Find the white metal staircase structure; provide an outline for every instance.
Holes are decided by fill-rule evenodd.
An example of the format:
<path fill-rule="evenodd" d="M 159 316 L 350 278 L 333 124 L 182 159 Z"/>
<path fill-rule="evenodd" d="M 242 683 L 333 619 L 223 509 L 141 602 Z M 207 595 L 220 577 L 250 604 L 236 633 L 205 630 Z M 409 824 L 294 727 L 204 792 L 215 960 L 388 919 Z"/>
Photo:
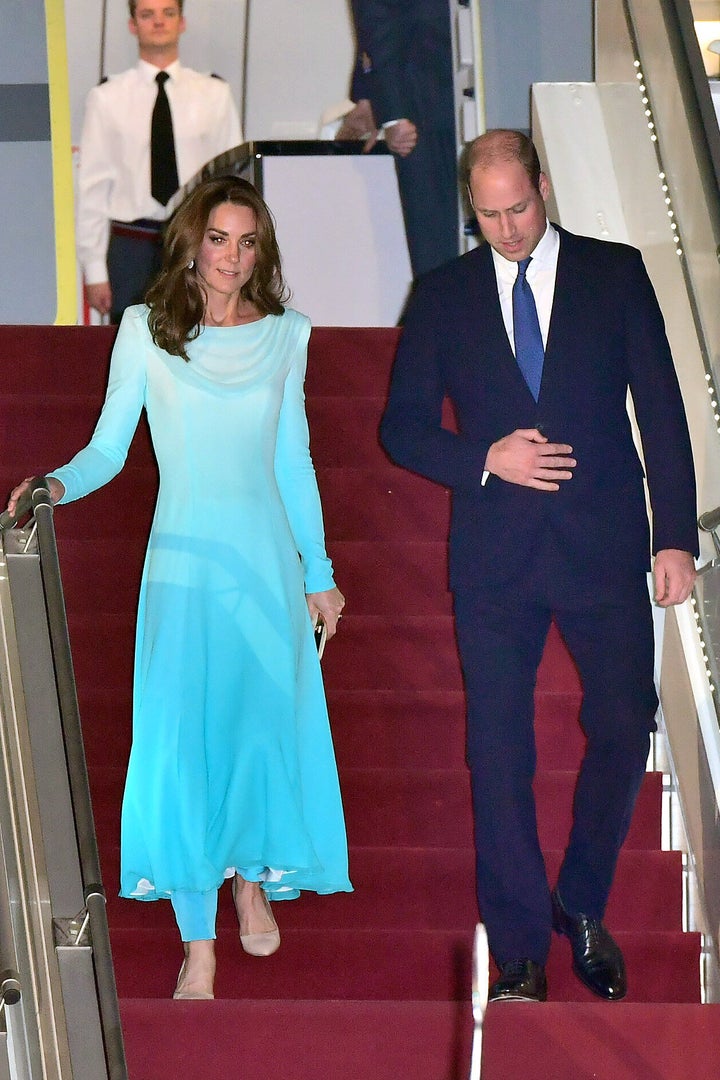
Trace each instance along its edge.
<path fill-rule="evenodd" d="M 127 1075 L 87 779 L 52 520 L 52 507 L 47 489 L 40 484 L 34 496 L 35 521 L 26 529 L 12 528 L 6 513 L 0 517 L 0 1025 L 0 1080 L 127 1080 Z"/>
<path fill-rule="evenodd" d="M 720 138 L 688 0 L 598 0 L 596 7 L 596 81 L 592 84 L 537 84 L 533 89 L 533 136 L 553 183 L 550 216 L 572 231 L 627 242 L 641 249 L 663 311 L 685 402 L 696 461 L 699 511 L 711 511 L 720 505 L 720 303 L 720 191 Z M 712 563 L 715 552 L 708 536 L 704 536 L 701 563 L 706 564 L 691 602 L 668 612 L 658 631 L 662 738 L 657 741 L 657 753 L 667 774 L 668 844 L 687 852 L 687 926 L 704 934 L 703 975 L 705 1001 L 719 1001 L 720 876 L 717 872 L 720 847 L 720 735 L 715 649 L 720 647 L 720 566 Z"/>

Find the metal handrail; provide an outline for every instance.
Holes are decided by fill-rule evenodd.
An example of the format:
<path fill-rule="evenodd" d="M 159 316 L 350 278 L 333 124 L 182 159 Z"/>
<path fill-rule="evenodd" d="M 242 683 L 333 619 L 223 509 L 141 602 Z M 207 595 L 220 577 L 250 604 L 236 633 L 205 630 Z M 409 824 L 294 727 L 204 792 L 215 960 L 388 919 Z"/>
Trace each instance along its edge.
<path fill-rule="evenodd" d="M 17 1004 L 21 997 L 21 984 L 18 961 L 14 942 L 12 917 L 9 894 L 7 888 L 7 880 L 3 877 L 0 887 L 0 1012 L 3 1006 Z M 0 857 L 4 866 L 5 860 L 2 856 L 2 840 L 0 836 Z"/>
<path fill-rule="evenodd" d="M 11 908 L 5 880 L 0 887 L 0 1012 L 5 1005 L 15 1005 L 21 1000 L 22 990 L 18 961 L 14 944 Z"/>
<path fill-rule="evenodd" d="M 720 526 L 720 507 L 704 512 L 698 519 L 698 526 L 702 531 L 710 533 L 712 538 L 715 549 L 716 557 L 720 557 L 720 539 L 718 536 L 717 531 Z"/>
<path fill-rule="evenodd" d="M 482 1064 L 482 1048 L 483 1026 L 488 1002 L 489 986 L 489 948 L 486 928 L 483 923 L 477 923 L 475 931 L 473 953 L 472 978 L 472 998 L 473 1032 L 470 1074 L 469 1080 L 481 1080 Z"/>
<path fill-rule="evenodd" d="M 82 732 L 53 518 L 53 506 L 47 478 L 33 478 L 28 490 L 19 501 L 14 516 L 4 511 L 0 516 L 0 531 L 13 527 L 32 510 L 36 526 L 42 583 L 44 593 L 71 799 L 75 823 L 82 885 L 89 925 L 98 1002 L 109 1080 L 127 1080 L 127 1070 L 106 910 L 106 897 L 102 882 Z M 74 943 L 81 946 L 84 936 L 82 931 Z"/>

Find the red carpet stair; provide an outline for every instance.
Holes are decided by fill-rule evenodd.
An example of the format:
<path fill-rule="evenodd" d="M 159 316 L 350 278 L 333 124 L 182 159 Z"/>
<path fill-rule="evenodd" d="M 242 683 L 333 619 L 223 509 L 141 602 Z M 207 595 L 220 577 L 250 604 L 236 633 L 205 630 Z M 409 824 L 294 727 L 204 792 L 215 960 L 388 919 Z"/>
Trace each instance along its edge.
<path fill-rule="evenodd" d="M 122 476 L 89 500 L 57 511 L 56 520 L 119 989 L 131 1080 L 242 1078 L 267 1073 L 280 1080 L 459 1080 L 468 1076 L 470 1043 L 470 947 L 476 918 L 468 779 L 463 758 L 463 699 L 444 572 L 449 499 L 445 492 L 390 465 L 377 444 L 377 433 L 397 331 L 324 329 L 313 332 L 307 387 L 312 445 L 324 504 L 329 548 L 348 604 L 340 633 L 323 662 L 347 816 L 354 894 L 289 902 L 276 907 L 284 944 L 273 958 L 255 959 L 242 953 L 227 888 L 220 895 L 216 1002 L 171 1002 L 181 952 L 169 905 L 122 901 L 114 896 L 118 873 L 119 804 L 130 737 L 130 689 L 134 609 L 156 478 L 146 432 L 141 427 Z M 720 1007 L 699 1005 L 699 939 L 681 932 L 681 856 L 660 850 L 661 777 L 648 775 L 620 864 L 607 918 L 626 954 L 630 986 L 628 1002 L 610 1005 L 592 999 L 571 974 L 567 942 L 553 941 L 548 1006 L 491 1006 L 486 1020 L 483 1078 L 554 1080 L 676 1080 L 717 1076 L 720 1050 Z M 112 332 L 101 328 L 0 328 L 3 491 L 20 477 L 65 460 L 89 436 L 102 399 Z M 540 830 L 550 873 L 555 873 L 567 835 L 575 771 L 582 749 L 577 674 L 557 634 L 550 634 L 537 691 Z"/>

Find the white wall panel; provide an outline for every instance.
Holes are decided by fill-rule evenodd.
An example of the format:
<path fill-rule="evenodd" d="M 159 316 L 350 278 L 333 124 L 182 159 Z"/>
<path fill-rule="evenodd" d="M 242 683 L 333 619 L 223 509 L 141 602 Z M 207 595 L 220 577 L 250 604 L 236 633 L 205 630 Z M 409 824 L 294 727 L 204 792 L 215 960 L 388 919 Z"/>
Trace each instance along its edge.
<path fill-rule="evenodd" d="M 275 217 L 285 277 L 294 294 L 290 304 L 309 315 L 315 325 L 388 326 L 396 325 L 409 291 L 411 275 L 393 160 L 389 155 L 266 157 L 263 164 L 263 191 Z"/>
<path fill-rule="evenodd" d="M 318 133 L 320 117 L 327 107 L 346 98 L 354 57 L 354 42 L 347 0 L 310 0 L 304 3 L 293 0 L 249 0 L 245 134 L 248 139 L 314 139 Z"/>

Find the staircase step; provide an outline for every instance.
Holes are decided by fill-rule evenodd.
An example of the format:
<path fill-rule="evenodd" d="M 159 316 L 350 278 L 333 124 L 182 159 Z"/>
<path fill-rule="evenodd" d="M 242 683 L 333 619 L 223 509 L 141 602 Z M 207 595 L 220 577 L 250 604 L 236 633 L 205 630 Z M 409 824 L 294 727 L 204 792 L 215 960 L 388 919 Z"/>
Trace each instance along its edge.
<path fill-rule="evenodd" d="M 341 631 L 327 649 L 322 662 L 327 693 L 361 690 L 396 691 L 403 693 L 422 691 L 462 691 L 462 680 L 451 615 L 390 617 L 350 614 L 343 619 Z M 131 684 L 131 654 L 129 668 L 127 653 L 132 647 L 136 619 L 129 612 L 85 614 L 69 609 L 68 616 L 76 674 L 79 684 L 92 683 L 97 673 L 97 655 L 118 656 L 109 684 L 121 691 Z M 551 632 L 545 654 L 538 671 L 537 691 L 580 695 L 580 682 L 573 662 Z"/>
<path fill-rule="evenodd" d="M 99 327 L 21 325 L 2 327 L 2 381 L 5 394 L 24 396 L 40 386 L 46 396 L 63 396 L 72 393 L 103 396 L 107 381 L 110 354 L 117 331 L 115 326 Z M 315 327 L 311 332 L 306 387 L 308 395 L 366 396 L 376 394 L 385 397 L 391 368 L 400 334 L 397 328 L 341 328 Z M 22 363 L 15 362 L 21 355 Z"/>
<path fill-rule="evenodd" d="M 357 845 L 472 846 L 470 785 L 468 772 L 453 770 L 369 770 L 347 769 L 341 779 L 349 839 Z M 569 834 L 576 777 L 571 771 L 538 774 L 535 783 L 536 802 L 538 807 L 538 831 L 543 849 L 565 848 Z M 661 774 L 646 774 L 626 842 L 627 846 L 645 850 L 660 846 L 659 810 L 662 787 Z"/>
<path fill-rule="evenodd" d="M 104 616 L 123 616 L 127 634 L 132 637 L 145 552 L 145 543 L 126 544 L 122 558 L 116 560 L 113 567 L 112 582 L 108 582 L 108 569 L 105 561 L 97 557 L 98 537 L 88 530 L 81 531 L 67 527 L 67 523 L 60 520 L 71 507 L 60 506 L 56 511 L 60 563 L 67 611 L 74 617 L 82 616 L 94 619 Z"/>
<path fill-rule="evenodd" d="M 474 854 L 470 849 L 434 848 L 350 847 L 350 870 L 355 893 L 320 896 L 307 892 L 299 901 L 275 904 L 283 929 L 344 929 L 452 930 L 462 932 L 476 923 L 478 914 L 474 892 Z M 676 931 L 680 929 L 681 893 L 681 853 L 673 852 L 622 850 L 606 917 L 611 931 Z M 108 916 L 113 928 L 129 928 L 138 923 L 146 928 L 167 926 L 167 905 L 161 902 L 144 904 L 112 895 L 108 896 Z M 106 883 L 119 880 L 119 847 L 105 843 L 100 854 Z M 236 917 L 228 885 L 221 889 L 217 925 L 227 928 L 235 927 Z M 545 853 L 549 880 L 555 882 L 562 858 L 561 850 Z M 638 891 L 635 884 L 641 875 L 646 887 Z"/>
<path fill-rule="evenodd" d="M 337 579 L 348 600 L 346 615 L 395 615 L 414 616 L 451 615 L 452 603 L 447 586 L 447 544 L 435 541 L 413 542 L 336 541 L 331 549 Z M 108 585 L 107 566 L 97 556 L 97 537 L 88 531 L 59 529 L 61 567 L 66 586 L 66 606 L 72 613 L 134 614 L 137 609 L 137 599 L 145 553 L 143 544 L 126 545 L 122 559 L 114 565 L 112 587 Z M 65 515 L 65 508 L 59 507 L 57 519 Z"/>
<path fill-rule="evenodd" d="M 117 327 L 95 327 L 30 325 L 16 326 L 3 325 L 0 352 L 3 393 L 23 398 L 30 394 L 46 397 L 63 397 L 71 393 L 83 395 L 97 394 L 101 402 L 106 388 L 111 348 L 117 332 Z"/>
<path fill-rule="evenodd" d="M 227 1064 L 242 1046 L 242 1061 L 265 1061 L 269 1047 L 284 1049 L 272 1071 L 279 1077 L 291 1076 L 282 1063 L 291 1063 L 293 1080 L 399 1080 L 459 1080 L 470 1075 L 473 1020 L 470 1003 L 441 1001 L 354 1001 L 220 1000 L 199 1005 L 192 1001 L 150 1001 L 144 998 L 126 998 L 121 1006 L 129 1075 L 140 1080 L 161 1080 L 176 1076 L 191 1080 L 227 1075 Z M 720 1055 L 720 1005 L 604 1003 L 547 1003 L 541 1007 L 517 1002 L 508 1009 L 496 1004 L 487 1011 L 483 1037 L 483 1080 L 591 1080 L 716 1080 Z M 207 1039 L 207 1026 L 213 1026 L 213 1039 Z"/>
<path fill-rule="evenodd" d="M 241 1045 L 243 1061 L 265 1061 L 272 1047 L 272 1074 L 275 1080 L 410 1080 L 459 1080 L 469 1075 L 473 1020 L 470 1005 L 464 1002 L 374 1001 L 219 1000 L 202 1004 L 130 997 L 120 1002 L 130 1076 L 139 1080 L 162 1080 L 176 1076 L 191 1080 L 227 1075 L 227 1062 L 236 1058 Z M 716 1080 L 720 1048 L 720 1005 L 550 1002 L 542 1006 L 520 1003 L 490 1006 L 485 1018 L 482 1045 L 482 1080 L 635 1080 Z"/>
<path fill-rule="evenodd" d="M 431 767 L 461 769 L 465 764 L 465 702 L 463 691 L 411 691 L 405 692 L 361 690 L 331 691 L 328 695 L 328 703 L 338 762 L 342 770 L 352 767 L 423 768 Z M 536 696 L 536 740 L 539 771 L 577 769 L 584 751 L 585 739 L 578 721 L 580 695 L 576 693 L 558 694 L 539 692 Z"/>
<path fill-rule="evenodd" d="M 355 615 L 350 610 L 339 635 L 327 650 L 322 663 L 328 692 L 362 689 L 410 691 L 415 690 L 458 690 L 463 687 L 454 634 L 453 620 L 450 615 L 393 617 Z M 559 693 L 580 693 L 581 689 L 577 671 L 556 630 L 551 627 L 543 659 L 538 671 L 537 691 Z"/>
<path fill-rule="evenodd" d="M 57 507 L 54 515 L 61 569 L 63 569 L 63 551 L 65 539 L 80 536 L 112 543 L 108 551 L 112 553 L 112 544 L 117 544 L 119 551 L 138 544 L 143 551 L 152 519 L 157 488 L 157 467 L 149 452 L 142 447 L 142 440 L 137 435 L 130 448 L 125 468 L 108 484 L 84 499 Z M 0 459 L 0 489 L 8 493 L 22 475 L 42 474 L 66 462 L 83 446 L 83 439 L 73 435 L 73 427 L 64 445 L 55 445 L 54 451 L 34 450 L 31 436 L 19 450 L 15 449 L 7 458 Z M 98 406 L 88 427 L 90 433 L 100 413 Z"/>
<path fill-rule="evenodd" d="M 446 489 L 388 464 L 385 469 L 327 468 L 316 461 L 318 483 L 322 498 L 327 540 L 331 553 L 333 541 L 341 539 L 370 540 L 416 540 L 445 541 L 449 531 L 450 496 Z"/>
<path fill-rule="evenodd" d="M 45 380 L 38 383 L 35 391 L 29 382 L 21 393 L 8 393 L 3 369 L 3 387 L 0 393 L 0 414 L 4 418 L 0 438 L 1 461 L 6 462 L 17 458 L 16 447 L 22 447 L 28 461 L 44 461 L 46 468 L 62 464 L 90 439 L 99 414 L 98 393 L 61 393 L 50 396 L 46 391 Z"/>
<path fill-rule="evenodd" d="M 328 702 L 338 764 L 341 772 L 348 768 L 420 768 L 463 769 L 465 765 L 465 704 L 463 691 L 409 691 L 400 694 L 392 691 L 351 690 L 328 693 Z M 100 686 L 78 688 L 87 759 L 90 763 L 99 766 L 126 761 L 130 751 L 130 687 L 123 693 Z M 580 695 L 543 693 L 536 694 L 536 739 L 539 771 L 577 769 L 584 749 L 584 736 L 578 722 Z"/>
<path fill-rule="evenodd" d="M 313 328 L 310 339 L 306 383 L 307 396 L 326 395 L 354 398 L 378 395 L 385 398 L 390 374 L 400 334 L 399 329 L 379 328 L 322 328 Z"/>
<path fill-rule="evenodd" d="M 332 545 L 332 557 L 337 580 L 347 599 L 346 617 L 382 615 L 390 617 L 400 614 L 405 616 L 426 615 L 448 615 L 452 613 L 452 599 L 447 587 L 447 544 L 439 541 L 362 541 L 336 540 Z"/>
<path fill-rule="evenodd" d="M 342 772 L 341 783 L 349 842 L 355 846 L 444 847 L 472 848 L 472 822 L 469 778 L 466 770 L 429 770 L 351 769 Z M 573 772 L 551 772 L 537 775 L 535 784 L 540 842 L 544 850 L 564 849 L 570 831 L 572 802 L 576 778 Z M 628 849 L 651 850 L 661 847 L 659 812 L 663 777 L 658 773 L 646 773 L 625 845 Z M 96 823 L 103 829 L 118 821 L 125 769 L 111 766 L 94 768 L 90 779 Z"/>
<path fill-rule="evenodd" d="M 175 1077 L 198 1080 L 224 1076 L 231 1080 L 227 1062 L 238 1061 L 238 1076 L 248 1075 L 239 1063 L 255 1062 L 276 1080 L 392 1080 L 455 1080 L 468 1075 L 472 1022 L 469 1006 L 448 1002 L 351 1001 L 219 1000 L 204 1003 L 126 998 L 120 1003 L 129 1073 L 132 1080 L 168 1080 Z"/>
<path fill-rule="evenodd" d="M 325 467 L 355 467 L 387 469 L 389 460 L 379 441 L 378 430 L 385 403 L 382 397 L 358 397 L 352 398 L 322 395 L 309 395 L 306 402 L 306 409 L 311 437 L 311 451 L 315 464 Z"/>
<path fill-rule="evenodd" d="M 55 519 L 61 570 L 63 572 L 63 546 L 66 537 L 90 537 L 96 541 L 96 556 L 99 546 L 107 565 L 112 566 L 125 557 L 125 552 L 130 548 L 138 548 L 144 552 L 153 516 L 157 489 L 157 468 L 152 460 L 140 460 L 145 457 L 131 448 L 127 464 L 120 474 L 102 488 L 83 499 L 56 508 Z M 53 467 L 59 462 L 43 460 L 30 461 L 27 473 Z M 112 575 L 108 574 L 109 588 L 112 583 Z M 5 474 L 0 469 L 0 479 Z"/>
<path fill-rule="evenodd" d="M 709 1080 L 717 1075 L 720 1052 L 720 1006 L 681 1004 L 588 1003 L 563 1005 L 551 1002 L 542 1007 L 520 1003 L 507 1012 L 498 1006 L 488 1010 L 483 1041 L 483 1080 L 588 1080 Z"/>
<path fill-rule="evenodd" d="M 462 679 L 454 636 L 453 621 L 451 615 L 392 617 L 354 615 L 350 612 L 343 620 L 340 634 L 327 650 L 323 660 L 325 682 L 329 690 L 373 689 L 382 690 L 462 690 Z"/>
<path fill-rule="evenodd" d="M 467 1000 L 471 984 L 472 929 L 465 931 L 282 929 L 282 912 L 277 913 L 283 941 L 279 952 L 268 958 L 249 957 L 242 951 L 236 930 L 219 927 L 217 941 L 218 964 L 215 989 L 217 998 L 276 998 L 279 986 L 287 999 L 320 999 Z M 628 1001 L 698 1002 L 699 935 L 677 932 L 617 933 L 615 937 L 625 957 L 628 974 Z M 112 928 L 111 937 L 119 996 L 167 997 L 171 994 L 182 957 L 182 949 L 169 904 L 165 904 L 167 928 Z M 548 966 L 549 999 L 556 1001 L 592 1001 L 592 995 L 572 973 L 568 942 L 554 936 Z"/>

